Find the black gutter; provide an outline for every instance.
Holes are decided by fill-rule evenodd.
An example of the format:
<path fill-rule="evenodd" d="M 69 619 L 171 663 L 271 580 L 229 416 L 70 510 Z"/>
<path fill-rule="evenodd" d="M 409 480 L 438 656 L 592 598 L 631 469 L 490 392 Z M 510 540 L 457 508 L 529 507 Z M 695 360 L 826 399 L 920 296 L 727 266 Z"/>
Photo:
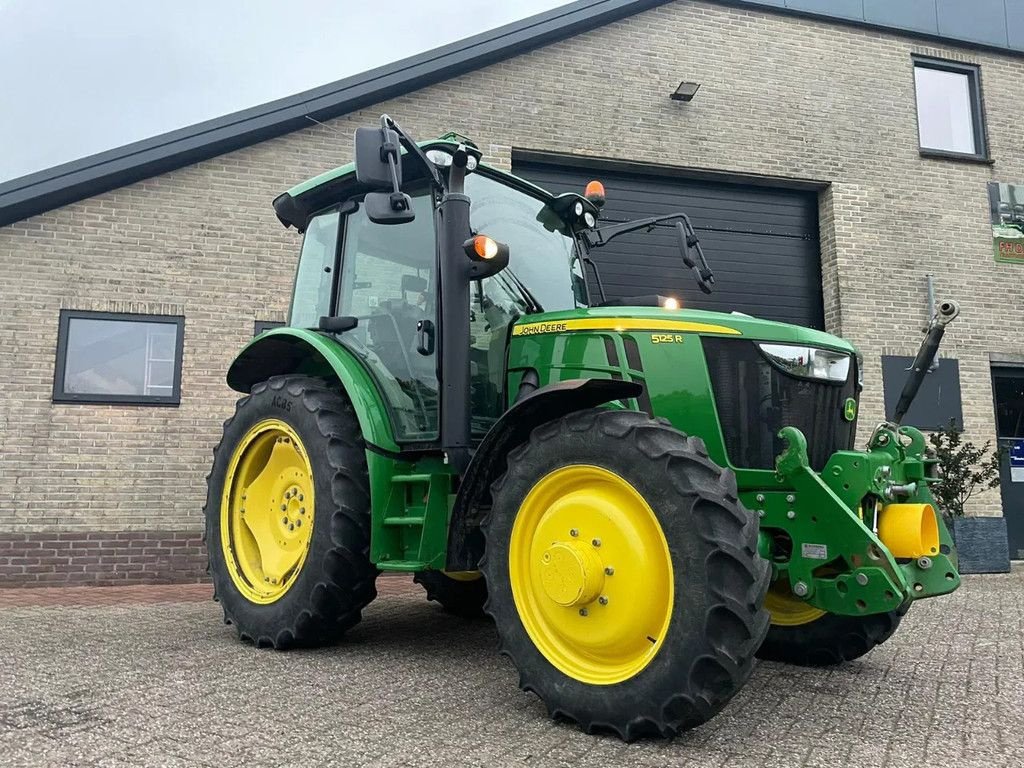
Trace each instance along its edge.
<path fill-rule="evenodd" d="M 385 66 L 292 96 L 77 160 L 0 184 L 0 226 L 244 147 L 311 126 L 309 118 L 324 121 L 598 27 L 668 2 L 664 0 L 579 0 L 573 3 Z"/>

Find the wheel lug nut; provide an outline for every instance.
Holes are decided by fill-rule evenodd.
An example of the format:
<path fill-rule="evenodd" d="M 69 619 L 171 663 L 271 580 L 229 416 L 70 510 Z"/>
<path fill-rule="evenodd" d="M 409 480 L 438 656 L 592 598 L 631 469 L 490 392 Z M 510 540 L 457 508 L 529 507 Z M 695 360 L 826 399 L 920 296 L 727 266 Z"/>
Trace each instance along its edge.
<path fill-rule="evenodd" d="M 282 512 L 287 510 L 287 504 L 282 504 L 281 507 Z"/>
<path fill-rule="evenodd" d="M 570 530 L 570 536 L 573 537 L 577 537 L 578 535 L 578 530 L 574 528 Z"/>
<path fill-rule="evenodd" d="M 585 618 L 588 614 L 588 610 L 585 608 L 580 608 L 579 611 L 579 615 Z"/>
<path fill-rule="evenodd" d="M 299 493 L 298 496 L 298 501 L 302 502 L 304 499 L 304 498 L 303 494 Z"/>
<path fill-rule="evenodd" d="M 297 527 L 301 527 L 301 519 L 298 520 L 297 519 L 294 525 Z"/>
<path fill-rule="evenodd" d="M 282 518 L 282 524 L 288 524 L 288 520 L 287 516 L 286 516 Z"/>
<path fill-rule="evenodd" d="M 613 567 L 609 566 L 606 566 L 604 570 L 605 574 L 609 576 L 613 575 L 615 571 Z"/>
<path fill-rule="evenodd" d="M 596 538 L 592 540 L 592 546 L 596 547 L 600 547 L 601 545 L 601 540 Z"/>
<path fill-rule="evenodd" d="M 602 605 L 607 605 L 609 601 L 608 602 L 608 598 L 605 596 L 603 595 L 598 598 L 598 602 Z"/>
<path fill-rule="evenodd" d="M 299 513 L 301 514 L 305 514 L 305 510 L 306 511 L 304 507 L 302 507 L 299 509 Z"/>
<path fill-rule="evenodd" d="M 290 524 L 289 526 L 289 530 L 292 531 L 294 531 L 295 527 L 294 524 Z"/>

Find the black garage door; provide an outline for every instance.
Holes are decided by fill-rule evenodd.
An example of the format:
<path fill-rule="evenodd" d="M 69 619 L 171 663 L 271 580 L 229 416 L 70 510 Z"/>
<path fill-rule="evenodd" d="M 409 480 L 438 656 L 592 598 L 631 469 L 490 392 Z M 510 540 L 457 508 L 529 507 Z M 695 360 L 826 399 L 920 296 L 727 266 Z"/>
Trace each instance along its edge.
<path fill-rule="evenodd" d="M 737 311 L 760 317 L 823 329 L 823 314 L 816 192 L 608 171 L 535 162 L 515 162 L 513 172 L 553 192 L 583 191 L 588 180 L 598 178 L 606 185 L 607 201 L 601 219 L 610 223 L 680 211 L 689 214 L 716 278 L 714 293 L 708 297 L 698 290 L 692 272 L 683 267 L 673 226 L 658 227 L 650 233 L 640 232 L 624 235 L 593 253 L 609 298 L 654 294 L 671 295 L 680 298 L 685 306 L 726 312 Z"/>

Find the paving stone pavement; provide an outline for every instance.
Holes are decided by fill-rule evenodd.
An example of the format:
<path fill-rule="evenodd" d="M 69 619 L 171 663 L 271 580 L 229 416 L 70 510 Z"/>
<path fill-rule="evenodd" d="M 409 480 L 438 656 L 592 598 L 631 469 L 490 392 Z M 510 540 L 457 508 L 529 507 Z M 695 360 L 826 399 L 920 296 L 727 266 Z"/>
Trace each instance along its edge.
<path fill-rule="evenodd" d="M 342 644 L 322 650 L 278 653 L 240 645 L 215 604 L 184 597 L 182 602 L 54 603 L 0 608 L 0 766 L 421 766 L 754 766 L 761 768 L 800 766 L 1024 766 L 1024 566 L 1008 575 L 968 576 L 957 594 L 915 605 L 892 640 L 857 662 L 826 670 L 809 670 L 761 662 L 744 690 L 710 724 L 669 741 L 655 740 L 626 745 L 611 737 L 587 736 L 572 726 L 549 721 L 539 700 L 518 690 L 511 663 L 496 654 L 494 629 L 488 622 L 454 619 L 424 601 L 417 589 L 388 587 Z"/>

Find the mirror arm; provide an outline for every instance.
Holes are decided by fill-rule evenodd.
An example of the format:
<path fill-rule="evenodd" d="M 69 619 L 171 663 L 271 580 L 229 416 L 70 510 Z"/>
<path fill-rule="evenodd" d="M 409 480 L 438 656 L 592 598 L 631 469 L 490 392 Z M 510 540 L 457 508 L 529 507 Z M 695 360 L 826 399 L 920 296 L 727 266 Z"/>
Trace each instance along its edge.
<path fill-rule="evenodd" d="M 401 145 L 405 147 L 410 155 L 416 158 L 425 169 L 432 184 L 439 191 L 444 191 L 445 187 L 442 176 L 435 165 L 429 161 L 425 154 L 411 137 L 388 115 L 381 115 L 381 124 L 382 128 L 394 130 L 398 135 Z M 397 148 L 394 149 L 397 162 Z M 389 163 L 391 158 L 389 153 Z"/>
<path fill-rule="evenodd" d="M 683 259 L 686 266 L 694 271 L 699 286 L 702 292 L 709 294 L 715 281 L 713 273 L 707 261 L 689 217 L 683 211 L 669 214 L 630 221 L 584 232 L 582 234 L 586 243 L 590 248 L 601 247 L 615 238 L 628 233 L 643 229 L 649 230 L 661 223 L 675 221 L 680 233 L 683 246 Z M 698 261 L 694 261 L 690 254 L 691 249 L 695 250 Z"/>
<path fill-rule="evenodd" d="M 585 265 L 589 266 L 595 279 L 602 304 L 606 302 L 607 298 L 599 270 L 596 264 L 588 254 L 581 259 Z"/>

